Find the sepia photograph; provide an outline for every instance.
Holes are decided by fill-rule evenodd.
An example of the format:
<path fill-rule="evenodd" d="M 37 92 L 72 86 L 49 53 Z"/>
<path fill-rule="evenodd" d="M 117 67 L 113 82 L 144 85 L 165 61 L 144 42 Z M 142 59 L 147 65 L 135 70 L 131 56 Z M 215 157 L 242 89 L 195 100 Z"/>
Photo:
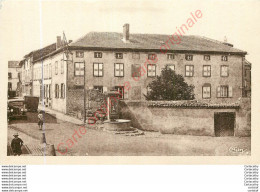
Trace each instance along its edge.
<path fill-rule="evenodd" d="M 257 19 L 259 6 L 259 2 L 231 1 L 222 2 L 206 1 L 183 2 L 179 4 L 175 1 L 14 1 L 2 0 L 0 4 L 1 31 L 1 44 L 7 45 L 2 64 L 6 68 L 4 76 L 6 80 L 2 85 L 5 97 L 4 101 L 7 107 L 5 113 L 6 127 L 0 127 L 7 130 L 1 136 L 6 138 L 6 156 L 72 156 L 246 156 L 251 157 L 251 136 L 255 136 L 251 130 L 251 118 L 252 72 L 257 61 L 258 50 L 253 46 L 259 33 L 255 30 L 256 24 L 251 18 Z"/>

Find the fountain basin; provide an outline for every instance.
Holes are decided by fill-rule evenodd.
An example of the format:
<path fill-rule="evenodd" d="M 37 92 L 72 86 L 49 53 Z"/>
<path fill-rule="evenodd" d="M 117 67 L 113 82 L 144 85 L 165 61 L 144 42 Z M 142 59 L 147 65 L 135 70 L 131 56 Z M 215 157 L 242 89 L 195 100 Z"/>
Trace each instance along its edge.
<path fill-rule="evenodd" d="M 109 120 L 104 121 L 104 128 L 105 130 L 114 131 L 129 131 L 134 129 L 129 125 L 131 124 L 131 120 L 121 119 L 117 119 L 113 121 Z"/>

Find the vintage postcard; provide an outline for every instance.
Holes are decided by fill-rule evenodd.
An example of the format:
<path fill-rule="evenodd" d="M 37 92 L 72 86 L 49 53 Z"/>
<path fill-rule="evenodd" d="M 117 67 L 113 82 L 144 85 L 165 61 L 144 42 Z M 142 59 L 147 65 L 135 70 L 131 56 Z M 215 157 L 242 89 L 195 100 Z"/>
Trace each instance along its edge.
<path fill-rule="evenodd" d="M 72 163 L 93 164 L 183 164 L 251 164 L 260 162 L 260 143 L 259 124 L 260 106 L 258 97 L 260 93 L 258 85 L 260 68 L 257 64 L 259 60 L 258 25 L 260 1 L 172 1 L 168 0 L 151 1 L 18 1 L 0 0 L 1 83 L 1 150 L 0 156 L 3 163 L 18 163 L 39 164 L 44 163 L 67 164 Z"/>

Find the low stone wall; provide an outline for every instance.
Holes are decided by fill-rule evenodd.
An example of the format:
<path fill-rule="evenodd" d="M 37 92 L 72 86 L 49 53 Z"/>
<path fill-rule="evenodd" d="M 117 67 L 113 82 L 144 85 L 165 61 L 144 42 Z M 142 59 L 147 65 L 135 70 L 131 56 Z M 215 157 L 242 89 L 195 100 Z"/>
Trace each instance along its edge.
<path fill-rule="evenodd" d="M 160 131 L 161 133 L 165 133 L 187 135 L 196 135 L 215 136 L 214 125 L 214 113 L 221 112 L 234 112 L 236 115 L 235 127 L 234 130 L 235 136 L 250 136 L 251 132 L 251 112 L 250 101 L 246 100 L 244 101 L 240 101 L 240 104 L 230 105 L 215 105 L 217 106 L 211 105 L 209 106 L 197 104 L 196 102 L 191 105 L 185 103 L 181 105 L 177 104 L 172 104 L 175 102 L 157 102 L 139 101 L 120 101 L 120 118 L 128 119 L 132 120 L 132 126 L 143 130 L 152 131 Z"/>
<path fill-rule="evenodd" d="M 68 89 L 67 92 L 67 114 L 74 116 L 80 119 L 82 119 L 84 110 L 84 90 L 82 89 Z"/>

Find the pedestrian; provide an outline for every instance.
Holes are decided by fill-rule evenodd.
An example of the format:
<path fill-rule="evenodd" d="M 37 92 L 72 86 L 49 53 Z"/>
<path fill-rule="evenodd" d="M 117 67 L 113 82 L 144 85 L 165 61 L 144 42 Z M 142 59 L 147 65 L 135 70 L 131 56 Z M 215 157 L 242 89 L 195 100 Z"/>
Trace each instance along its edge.
<path fill-rule="evenodd" d="M 43 112 L 44 111 L 40 110 L 38 116 L 38 122 L 39 130 L 42 130 L 43 122 Z"/>
<path fill-rule="evenodd" d="M 16 156 L 16 155 L 20 156 L 22 153 L 21 147 L 23 146 L 23 142 L 22 139 L 19 138 L 18 135 L 19 137 L 18 133 L 16 133 L 12 136 L 14 136 L 14 138 L 11 143 L 11 147 L 14 155 Z"/>

